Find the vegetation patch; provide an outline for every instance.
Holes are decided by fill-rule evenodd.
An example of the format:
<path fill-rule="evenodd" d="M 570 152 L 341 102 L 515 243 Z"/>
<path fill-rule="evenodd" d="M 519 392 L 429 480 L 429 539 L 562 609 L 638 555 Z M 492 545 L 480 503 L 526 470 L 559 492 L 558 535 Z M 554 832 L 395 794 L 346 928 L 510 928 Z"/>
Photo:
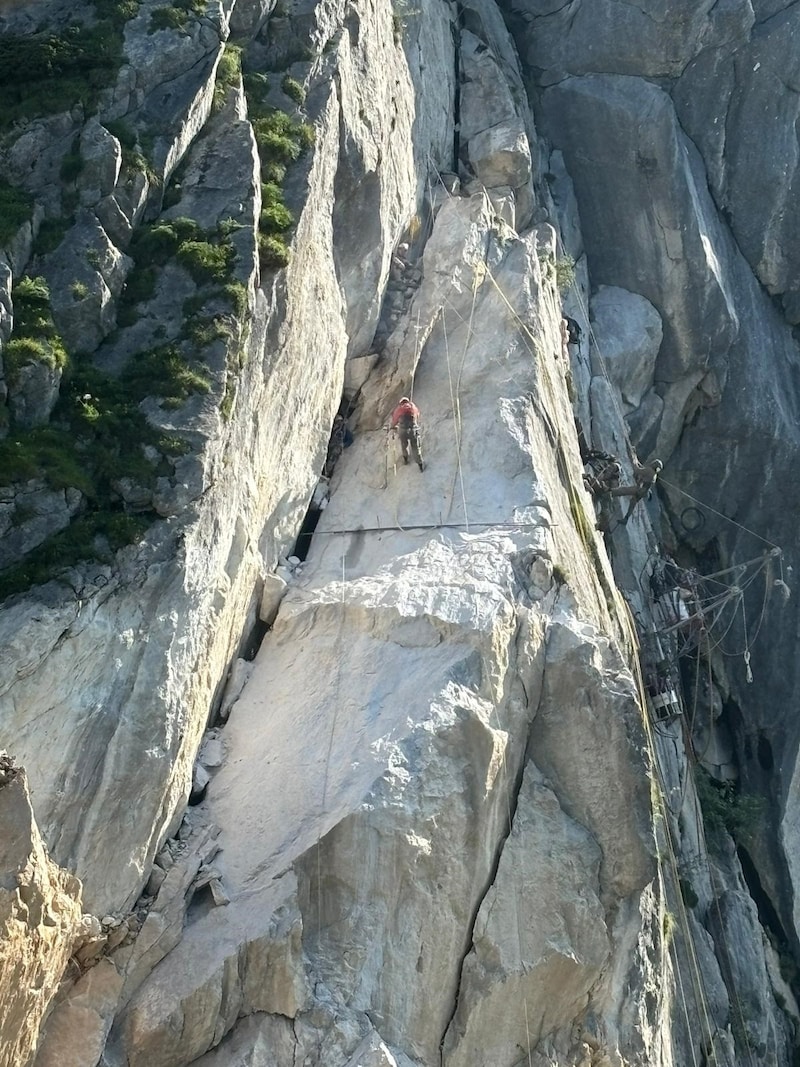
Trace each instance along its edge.
<path fill-rule="evenodd" d="M 765 803 L 763 798 L 750 794 L 741 793 L 733 782 L 719 783 L 698 764 L 695 775 L 695 786 L 702 811 L 705 828 L 711 837 L 726 832 L 739 842 L 754 832 L 764 811 Z"/>
<path fill-rule="evenodd" d="M 0 247 L 12 240 L 21 226 L 31 218 L 33 210 L 33 199 L 23 190 L 15 187 L 0 177 Z"/>
<path fill-rule="evenodd" d="M 306 95 L 306 91 L 303 85 L 296 79 L 286 74 L 282 80 L 281 87 L 284 93 L 301 107 L 305 104 Z"/>
<path fill-rule="evenodd" d="M 177 218 L 172 220 L 159 222 L 137 231 L 133 238 L 129 251 L 135 262 L 137 268 L 165 265 L 169 259 L 175 256 L 182 245 L 187 242 L 196 241 L 203 237 L 203 232 L 197 223 L 189 218 Z"/>
<path fill-rule="evenodd" d="M 239 84 L 242 76 L 241 61 L 242 50 L 240 46 L 229 43 L 225 46 L 217 67 L 213 103 L 213 110 L 218 111 L 222 108 L 228 89 Z"/>
<path fill-rule="evenodd" d="M 123 150 L 131 151 L 135 149 L 137 144 L 137 132 L 123 119 L 109 120 L 104 123 L 105 128 L 118 140 Z"/>
<path fill-rule="evenodd" d="M 265 106 L 263 102 L 264 92 L 260 82 L 254 84 L 252 74 L 244 77 L 246 91 L 255 90 L 253 99 L 248 98 L 253 128 L 261 162 L 262 188 L 262 208 L 259 223 L 258 249 L 262 269 L 279 269 L 286 266 L 289 260 L 289 248 L 285 236 L 296 221 L 284 200 L 283 184 L 288 166 L 299 158 L 304 151 L 313 145 L 315 134 L 313 125 L 295 121 L 283 111 Z M 286 76 L 282 83 L 282 90 L 302 105 L 306 93 L 300 83 Z"/>
<path fill-rule="evenodd" d="M 229 277 L 235 256 L 235 249 L 229 244 L 214 244 L 206 240 L 183 241 L 176 253 L 177 260 L 189 272 L 196 284 L 201 285 L 216 282 L 223 282 Z"/>
<path fill-rule="evenodd" d="M 273 182 L 262 183 L 262 209 L 260 219 L 260 230 L 265 233 L 280 233 L 289 229 L 294 223 L 294 217 L 283 201 L 283 195 L 280 186 Z"/>
<path fill-rule="evenodd" d="M 115 487 L 122 478 L 144 487 L 153 487 L 157 477 L 171 475 L 176 457 L 189 451 L 187 442 L 152 427 L 139 406 L 144 397 L 159 396 L 166 407 L 179 407 L 191 394 L 210 390 L 210 382 L 203 370 L 190 364 L 177 345 L 159 347 L 134 357 L 118 380 L 97 369 L 88 356 L 75 356 L 68 364 L 52 323 L 47 287 L 42 279 L 23 279 L 14 290 L 15 334 L 3 355 L 11 351 L 12 360 L 54 358 L 63 352 L 65 371 L 59 399 L 49 426 L 27 430 L 15 427 L 0 444 L 0 485 L 11 485 L 37 478 L 53 489 L 77 488 L 86 498 L 86 510 L 64 530 L 50 538 L 19 564 L 0 573 L 0 596 L 4 597 L 55 576 L 60 570 L 81 560 L 100 557 L 138 538 L 156 516 L 129 515 Z M 208 331 L 222 329 L 220 324 L 207 324 Z"/>
<path fill-rule="evenodd" d="M 138 12 L 138 0 L 94 0 L 95 18 L 91 24 L 75 22 L 59 33 L 39 33 L 30 35 L 0 34 L 0 127 L 8 127 L 21 118 L 36 118 L 65 111 L 81 103 L 87 110 L 94 107 L 101 90 L 111 85 L 123 60 L 123 30 L 125 23 Z"/>
<path fill-rule="evenodd" d="M 3 360 L 6 374 L 10 382 L 17 380 L 21 369 L 25 366 L 34 363 L 41 363 L 52 368 L 63 368 L 67 362 L 67 354 L 52 318 L 49 289 L 44 279 L 24 277 L 11 292 L 14 311 L 14 333 L 3 351 Z"/>
<path fill-rule="evenodd" d="M 575 284 L 576 268 L 574 258 L 568 255 L 562 257 L 557 259 L 555 266 L 555 276 L 557 287 L 560 293 L 565 293 Z"/>
<path fill-rule="evenodd" d="M 279 269 L 286 266 L 289 261 L 289 248 L 281 238 L 262 233 L 258 233 L 258 242 L 259 257 L 262 268 L 271 269 Z"/>
<path fill-rule="evenodd" d="M 140 540 L 150 523 L 150 519 L 143 516 L 127 514 L 119 510 L 107 509 L 89 509 L 86 513 L 76 519 L 65 529 L 49 538 L 30 553 L 22 562 L 0 572 L 0 600 L 52 579 L 67 568 L 88 560 L 106 557 L 109 563 L 115 552 L 126 545 Z"/>
<path fill-rule="evenodd" d="M 183 30 L 189 22 L 189 14 L 184 10 L 177 7 L 160 7 L 153 10 L 151 14 L 148 33 L 152 34 L 160 30 Z"/>
<path fill-rule="evenodd" d="M 176 0 L 172 4 L 157 8 L 152 12 L 148 32 L 151 34 L 161 29 L 185 29 L 191 16 L 198 17 L 205 12 L 206 5 L 204 0 Z"/>
<path fill-rule="evenodd" d="M 88 495 L 92 494 L 92 481 L 75 450 L 75 442 L 69 431 L 48 426 L 9 436 L 0 442 L 0 485 L 6 486 L 42 477 L 52 489 L 76 488 Z"/>
<path fill-rule="evenodd" d="M 163 345 L 132 357 L 121 378 L 130 398 L 140 401 L 149 396 L 158 396 L 166 408 L 177 408 L 194 393 L 208 393 L 212 387 L 208 377 L 190 366 L 177 345 Z"/>
<path fill-rule="evenodd" d="M 233 281 L 224 285 L 219 292 L 220 296 L 229 303 L 236 314 L 240 319 L 243 318 L 248 306 L 248 295 L 246 286 L 242 283 L 237 281 Z"/>

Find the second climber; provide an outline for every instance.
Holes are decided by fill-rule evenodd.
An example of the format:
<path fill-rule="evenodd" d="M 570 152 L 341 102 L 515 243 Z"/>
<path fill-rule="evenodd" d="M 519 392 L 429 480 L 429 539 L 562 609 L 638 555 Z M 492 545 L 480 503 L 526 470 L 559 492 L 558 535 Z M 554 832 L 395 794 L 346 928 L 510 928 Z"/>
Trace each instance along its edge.
<path fill-rule="evenodd" d="M 627 512 L 621 521 L 622 525 L 626 525 L 638 503 L 648 497 L 657 480 L 658 476 L 663 468 L 663 463 L 658 459 L 654 459 L 642 465 L 634 455 L 632 460 L 634 479 L 633 484 L 625 486 L 618 486 L 610 490 L 611 496 L 616 497 L 626 496 L 631 498 Z"/>
<path fill-rule="evenodd" d="M 420 447 L 420 412 L 416 405 L 408 398 L 404 396 L 400 400 L 391 417 L 390 429 L 396 430 L 400 443 L 403 462 L 407 465 L 410 450 L 421 472 L 425 469 Z"/>

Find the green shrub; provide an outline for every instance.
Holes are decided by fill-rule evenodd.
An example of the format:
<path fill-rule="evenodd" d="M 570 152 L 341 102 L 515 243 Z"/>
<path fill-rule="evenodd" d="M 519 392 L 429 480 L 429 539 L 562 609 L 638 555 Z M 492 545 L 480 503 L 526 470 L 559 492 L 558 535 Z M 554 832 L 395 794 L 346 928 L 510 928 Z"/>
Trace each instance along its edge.
<path fill-rule="evenodd" d="M 285 75 L 281 83 L 281 87 L 284 93 L 302 107 L 305 102 L 306 96 L 306 91 L 303 85 L 293 77 Z"/>
<path fill-rule="evenodd" d="M 33 210 L 33 199 L 23 190 L 15 187 L 0 177 L 0 246 L 10 241 L 14 237 L 21 226 L 31 218 Z"/>
<path fill-rule="evenodd" d="M 295 132 L 302 149 L 312 148 L 315 142 L 316 134 L 315 128 L 312 124 L 306 123 L 300 123 L 295 128 Z"/>
<path fill-rule="evenodd" d="M 19 372 L 24 366 L 36 363 L 40 363 L 54 367 L 55 361 L 47 344 L 42 340 L 30 337 L 14 337 L 7 344 L 3 353 L 4 366 L 6 374 L 12 382 L 18 378 Z"/>
<path fill-rule="evenodd" d="M 155 293 L 157 274 L 155 267 L 134 268 L 128 276 L 121 296 L 120 307 L 128 307 L 151 299 Z"/>
<path fill-rule="evenodd" d="M 246 95 L 253 98 L 251 105 L 252 110 L 252 102 L 257 107 L 269 91 L 270 86 L 269 79 L 264 73 L 243 72 L 243 84 Z"/>
<path fill-rule="evenodd" d="M 92 26 L 75 22 L 59 33 L 42 32 L 28 35 L 0 34 L 0 125 L 7 127 L 22 117 L 34 118 L 65 111 L 80 103 L 87 109 L 93 107 L 101 90 L 112 84 L 123 61 L 123 26 L 138 10 L 138 2 L 131 0 L 116 3 L 99 0 L 94 4 L 97 20 Z"/>
<path fill-rule="evenodd" d="M 225 240 L 234 233 L 239 231 L 244 228 L 243 224 L 231 218 L 227 218 L 220 221 L 217 225 L 217 235 L 221 240 Z"/>
<path fill-rule="evenodd" d="M 224 285 L 220 292 L 221 297 L 229 302 L 232 308 L 239 318 L 242 318 L 247 310 L 248 302 L 248 296 L 247 287 L 242 283 L 235 280 Z"/>
<path fill-rule="evenodd" d="M 262 170 L 261 168 L 262 177 L 270 183 L 278 184 L 283 182 L 286 172 L 286 166 L 276 160 L 262 160 Z"/>
<path fill-rule="evenodd" d="M 4 359 L 7 371 L 12 378 L 25 364 L 40 362 L 52 367 L 64 367 L 67 362 L 67 354 L 55 327 L 50 308 L 50 294 L 46 281 L 40 277 L 23 277 L 12 290 L 12 299 L 14 310 L 14 332 L 4 351 Z"/>
<path fill-rule="evenodd" d="M 78 301 L 82 300 L 89 296 L 90 290 L 86 284 L 80 281 L 74 281 L 70 287 L 70 292 L 73 300 Z"/>
<path fill-rule="evenodd" d="M 555 274 L 556 282 L 559 292 L 563 294 L 571 288 L 575 283 L 575 262 L 573 258 L 567 254 L 556 260 L 555 269 Z"/>
<path fill-rule="evenodd" d="M 140 0 L 93 0 L 95 11 L 98 18 L 110 20 L 114 25 L 121 26 L 138 14 Z"/>
<path fill-rule="evenodd" d="M 190 322 L 186 328 L 187 338 L 195 348 L 203 348 L 213 344 L 216 340 L 226 339 L 231 336 L 231 329 L 219 315 L 208 318 L 198 319 Z"/>
<path fill-rule="evenodd" d="M 162 266 L 177 253 L 178 249 L 183 242 L 195 240 L 202 236 L 202 231 L 195 221 L 187 218 L 180 218 L 161 222 L 137 232 L 131 244 L 130 253 L 139 267 L 155 265 Z"/>
<path fill-rule="evenodd" d="M 267 234 L 273 234 L 282 232 L 288 229 L 293 225 L 294 219 L 292 214 L 285 205 L 280 203 L 266 206 L 262 209 L 259 222 L 260 229 Z"/>
<path fill-rule="evenodd" d="M 91 496 L 93 485 L 85 465 L 76 454 L 74 438 L 69 432 L 48 426 L 9 436 L 0 442 L 0 485 L 7 485 L 43 477 L 52 488 L 59 489 L 74 487 Z"/>
<path fill-rule="evenodd" d="M 131 396 L 140 400 L 150 396 L 160 397 L 170 405 L 180 405 L 193 393 L 208 393 L 212 385 L 208 378 L 190 367 L 176 345 L 166 345 L 137 355 L 130 360 L 120 379 L 127 385 Z"/>
<path fill-rule="evenodd" d="M 695 786 L 702 811 L 705 828 L 712 835 L 727 832 L 737 841 L 753 833 L 763 813 L 765 803 L 763 798 L 750 794 L 741 794 L 733 782 L 719 783 L 698 764 L 695 774 Z"/>
<path fill-rule="evenodd" d="M 224 89 L 238 84 L 241 77 L 241 62 L 242 48 L 229 42 L 225 47 L 218 63 L 216 74 L 216 86 Z"/>
<path fill-rule="evenodd" d="M 184 266 L 198 285 L 211 282 L 223 282 L 229 275 L 235 256 L 235 250 L 229 245 L 214 245 L 207 241 L 193 240 L 182 243 L 177 252 L 177 261 Z"/>
<path fill-rule="evenodd" d="M 50 309 L 50 290 L 44 278 L 24 276 L 12 289 L 12 300 L 14 305 L 15 331 L 44 333 L 49 330 L 54 331 Z"/>
<path fill-rule="evenodd" d="M 256 131 L 257 140 L 259 151 L 276 160 L 285 164 L 296 160 L 300 153 L 300 146 L 296 140 L 280 132 L 261 129 Z"/>
<path fill-rule="evenodd" d="M 259 260 L 263 269 L 279 269 L 286 266 L 289 261 L 289 249 L 283 240 L 277 236 L 260 233 L 258 238 Z"/>

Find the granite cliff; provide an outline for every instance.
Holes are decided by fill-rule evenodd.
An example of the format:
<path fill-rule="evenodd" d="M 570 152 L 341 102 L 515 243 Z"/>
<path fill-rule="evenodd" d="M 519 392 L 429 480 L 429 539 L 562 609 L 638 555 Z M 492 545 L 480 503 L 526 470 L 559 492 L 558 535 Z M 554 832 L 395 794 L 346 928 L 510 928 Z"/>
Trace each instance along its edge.
<path fill-rule="evenodd" d="M 1 867 L 17 970 L 1 974 L 2 1063 L 91 1067 L 274 1067 L 742 1065 L 796 1062 L 797 828 L 796 598 L 787 600 L 796 545 L 793 467 L 798 450 L 795 68 L 798 6 L 765 0 L 668 4 L 529 0 L 319 2 L 99 0 L 87 5 L 0 3 L 0 401 L 1 743 L 24 769 L 0 790 L 0 820 L 20 839 Z M 648 691 L 647 635 L 657 624 L 648 576 L 669 551 L 688 573 L 724 576 L 690 656 L 672 658 L 685 714 L 660 720 Z M 604 535 L 583 477 L 588 447 L 616 453 L 629 481 L 634 451 L 666 462 L 657 492 L 622 525 L 618 501 Z M 387 420 L 402 393 L 422 408 L 424 472 L 402 462 Z M 346 414 L 353 441 L 346 449 L 331 435 L 335 414 Z M 562 338 L 563 312 L 579 326 L 577 344 Z"/>

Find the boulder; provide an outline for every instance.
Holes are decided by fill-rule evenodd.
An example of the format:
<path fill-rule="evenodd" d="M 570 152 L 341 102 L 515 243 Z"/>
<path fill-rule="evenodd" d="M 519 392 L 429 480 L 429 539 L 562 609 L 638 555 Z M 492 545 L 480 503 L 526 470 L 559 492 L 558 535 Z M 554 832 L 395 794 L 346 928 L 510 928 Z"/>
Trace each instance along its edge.
<path fill-rule="evenodd" d="M 122 163 L 122 148 L 118 139 L 94 118 L 84 127 L 80 137 L 80 153 L 83 165 L 78 181 L 81 203 L 92 208 L 101 198 L 112 194 L 118 180 Z"/>
<path fill-rule="evenodd" d="M 117 1003 L 123 980 L 111 960 L 101 959 L 77 980 L 65 999 L 61 1000 L 49 1017 L 43 1030 L 33 1067 L 95 1067 L 100 1061 Z"/>
<path fill-rule="evenodd" d="M 13 565 L 52 535 L 67 527 L 82 505 L 84 498 L 82 492 L 72 488 L 57 490 L 51 489 L 42 481 L 34 479 L 11 488 L 0 489 L 0 569 Z"/>
<path fill-rule="evenodd" d="M 670 97 L 656 86 L 637 78 L 599 75 L 567 79 L 542 94 L 542 119 L 547 133 L 561 150 L 575 185 L 593 284 L 619 287 L 640 294 L 654 306 L 663 323 L 663 339 L 655 370 L 656 381 L 672 381 L 724 359 L 740 328 L 740 316 L 733 292 L 735 250 L 717 216 L 699 156 L 679 127 Z"/>
<path fill-rule="evenodd" d="M 595 343 L 592 356 L 593 371 L 597 374 L 607 374 L 622 396 L 626 412 L 639 406 L 646 391 L 652 386 L 658 353 L 662 338 L 662 324 L 659 314 L 649 301 L 639 295 L 616 287 L 600 286 L 591 299 L 590 310 Z"/>
<path fill-rule="evenodd" d="M 527 134 L 520 120 L 512 119 L 484 130 L 471 138 L 467 147 L 469 161 L 479 181 L 488 188 L 507 185 L 515 189 L 526 185 L 531 176 L 531 154 Z"/>
<path fill-rule="evenodd" d="M 84 210 L 56 250 L 46 257 L 42 270 L 51 292 L 51 305 L 54 320 L 68 351 L 93 351 L 116 326 L 116 301 L 133 263 L 111 241 L 94 214 Z"/>
<path fill-rule="evenodd" d="M 15 368 L 13 375 L 7 374 L 8 403 L 15 422 L 20 428 L 28 429 L 47 424 L 58 399 L 63 368 L 57 364 L 51 350 L 50 359 L 33 359 Z M 40 339 L 45 352 L 51 348 L 46 340 Z"/>

